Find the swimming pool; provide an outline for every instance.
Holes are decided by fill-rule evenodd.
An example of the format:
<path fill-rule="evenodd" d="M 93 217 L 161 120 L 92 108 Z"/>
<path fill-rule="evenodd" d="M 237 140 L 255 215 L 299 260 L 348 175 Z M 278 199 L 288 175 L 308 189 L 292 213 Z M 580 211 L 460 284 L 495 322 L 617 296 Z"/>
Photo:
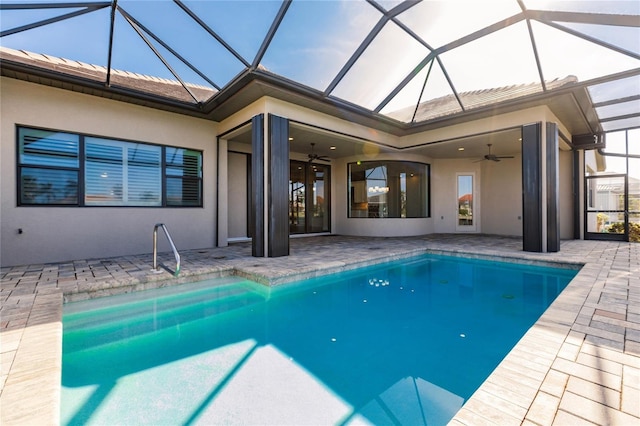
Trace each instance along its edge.
<path fill-rule="evenodd" d="M 62 424 L 185 424 L 189 423 L 244 424 L 445 424 L 465 402 L 573 277 L 577 271 L 431 255 L 427 255 L 291 284 L 271 289 L 242 279 L 227 279 L 66 305 L 64 319 L 62 397 Z"/>

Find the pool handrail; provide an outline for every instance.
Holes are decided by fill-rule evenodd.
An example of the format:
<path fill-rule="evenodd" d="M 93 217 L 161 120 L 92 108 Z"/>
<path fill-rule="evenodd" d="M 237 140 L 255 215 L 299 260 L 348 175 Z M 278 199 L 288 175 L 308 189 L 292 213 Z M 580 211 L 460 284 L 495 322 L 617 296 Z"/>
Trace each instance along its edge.
<path fill-rule="evenodd" d="M 173 275 L 177 277 L 180 272 L 181 262 L 181 258 L 179 253 L 173 241 L 167 228 L 164 223 L 158 223 L 154 225 L 153 236 L 153 272 L 162 272 L 158 269 L 157 258 L 157 231 L 159 227 L 163 230 L 166 237 L 170 245 L 174 255 L 176 262 L 176 267 Z"/>

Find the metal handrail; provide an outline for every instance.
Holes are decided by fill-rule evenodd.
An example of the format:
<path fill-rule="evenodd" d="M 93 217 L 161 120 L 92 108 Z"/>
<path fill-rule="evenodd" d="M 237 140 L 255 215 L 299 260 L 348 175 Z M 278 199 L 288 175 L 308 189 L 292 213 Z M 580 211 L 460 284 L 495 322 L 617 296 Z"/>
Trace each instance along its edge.
<path fill-rule="evenodd" d="M 173 241 L 166 227 L 163 223 L 158 223 L 154 226 L 153 237 L 153 272 L 162 272 L 158 269 L 157 260 L 157 231 L 160 226 L 163 230 L 165 234 L 173 252 L 176 262 L 176 268 L 173 275 L 178 276 L 180 269 L 180 264 L 181 260 L 180 255 L 177 250 Z"/>

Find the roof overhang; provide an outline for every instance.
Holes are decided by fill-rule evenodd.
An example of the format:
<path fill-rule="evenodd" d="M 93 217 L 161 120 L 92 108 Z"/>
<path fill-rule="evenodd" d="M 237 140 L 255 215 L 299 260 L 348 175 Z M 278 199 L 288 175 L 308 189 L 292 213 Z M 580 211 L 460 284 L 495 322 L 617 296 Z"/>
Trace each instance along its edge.
<path fill-rule="evenodd" d="M 259 69 L 243 72 L 221 90 L 202 103 L 186 102 L 115 84 L 108 85 L 92 76 L 62 72 L 47 66 L 41 66 L 35 61 L 12 55 L 2 49 L 0 59 L 0 71 L 2 76 L 72 91 L 215 121 L 221 121 L 261 98 L 267 96 L 399 136 L 408 135 L 543 105 L 547 106 L 572 134 L 600 133 L 601 129 L 585 83 L 578 83 L 552 90 L 522 97 L 418 123 L 404 123 L 336 98 L 324 96 L 322 92 Z M 634 76 L 639 70 L 625 73 Z"/>

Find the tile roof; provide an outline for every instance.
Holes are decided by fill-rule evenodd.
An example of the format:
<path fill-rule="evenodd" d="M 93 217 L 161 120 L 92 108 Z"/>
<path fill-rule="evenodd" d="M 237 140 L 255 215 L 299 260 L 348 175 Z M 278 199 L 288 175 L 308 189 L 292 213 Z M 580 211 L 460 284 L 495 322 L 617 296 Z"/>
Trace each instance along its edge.
<path fill-rule="evenodd" d="M 43 69 L 52 71 L 101 83 L 106 83 L 107 77 L 107 68 L 105 67 L 43 54 L 34 53 L 22 50 L 16 50 L 0 46 L 0 62 L 11 61 L 33 66 Z M 179 81 L 144 75 L 126 71 L 111 69 L 111 86 L 120 87 L 183 102 L 193 103 L 194 101 L 187 90 L 181 85 Z M 186 85 L 200 103 L 212 97 L 218 91 L 205 86 L 188 83 Z"/>
<path fill-rule="evenodd" d="M 459 97 L 466 110 L 492 105 L 497 103 L 514 99 L 542 92 L 542 88 L 540 83 L 532 83 L 530 84 L 523 84 L 459 93 Z M 461 112 L 462 110 L 458 101 L 454 95 L 451 94 L 443 97 L 433 99 L 420 103 L 417 110 L 413 121 L 417 122 L 424 121 Z M 392 112 L 385 114 L 391 117 L 404 122 L 411 122 L 415 109 L 414 105 Z M 571 85 L 578 82 L 576 76 L 567 76 L 567 77 L 546 82 L 546 88 L 549 90 Z"/>

